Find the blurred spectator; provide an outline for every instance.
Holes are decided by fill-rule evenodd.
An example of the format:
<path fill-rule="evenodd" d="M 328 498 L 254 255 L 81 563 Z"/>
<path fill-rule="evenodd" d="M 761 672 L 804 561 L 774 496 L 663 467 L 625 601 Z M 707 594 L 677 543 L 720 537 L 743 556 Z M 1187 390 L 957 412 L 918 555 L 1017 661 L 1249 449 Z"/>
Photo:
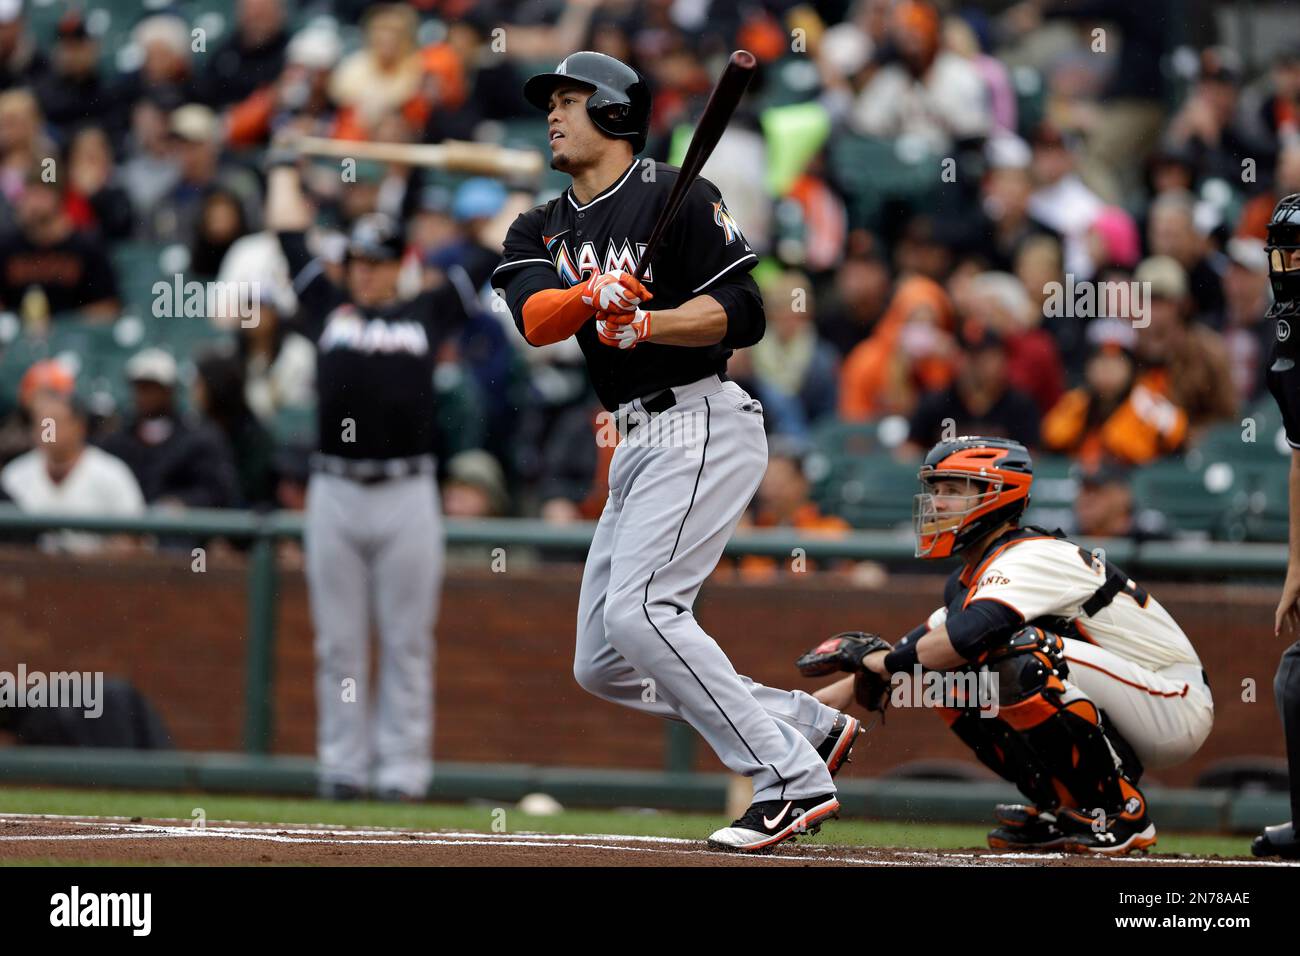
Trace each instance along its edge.
<path fill-rule="evenodd" d="M 845 356 L 867 336 L 884 313 L 891 291 L 891 278 L 886 264 L 874 255 L 861 254 L 848 257 L 835 272 L 833 289 L 826 303 L 817 309 L 816 322 L 821 336 L 835 347 L 841 357 Z"/>
<path fill-rule="evenodd" d="M 235 13 L 235 29 L 204 60 L 205 67 L 198 79 L 201 100 L 219 109 L 243 99 L 258 89 L 274 83 L 283 69 L 288 38 L 282 0 L 239 0 Z"/>
<path fill-rule="evenodd" d="M 446 516 L 452 518 L 492 518 L 505 516 L 509 510 L 509 501 L 503 472 L 497 460 L 486 451 L 476 449 L 459 452 L 448 462 L 446 479 L 442 484 L 443 510 Z"/>
<path fill-rule="evenodd" d="M 29 85 L 38 80 L 48 69 L 48 62 L 44 54 L 38 48 L 32 36 L 26 29 L 23 0 L 0 0 L 0 90 Z"/>
<path fill-rule="evenodd" d="M 1197 431 L 1206 425 L 1235 416 L 1236 401 L 1226 348 L 1222 338 L 1209 327 L 1189 319 L 1190 306 L 1186 274 L 1178 262 L 1169 257 L 1155 256 L 1140 264 L 1134 278 L 1138 283 L 1149 283 L 1151 301 L 1147 325 L 1138 330 L 1136 352 L 1140 366 L 1139 381 L 1157 394 L 1165 396 L 1186 412 L 1193 442 Z"/>
<path fill-rule="evenodd" d="M 127 157 L 121 168 L 121 182 L 129 197 L 133 208 L 142 220 L 174 189 L 181 175 L 168 136 L 168 114 L 152 103 L 143 100 L 130 110 L 130 128 L 127 140 Z M 148 234 L 143 224 L 139 231 Z"/>
<path fill-rule="evenodd" d="M 223 436 L 212 427 L 187 421 L 176 407 L 177 366 L 174 358 L 164 350 L 152 346 L 134 355 L 125 366 L 133 396 L 133 413 L 124 426 L 103 440 L 102 448 L 126 462 L 138 481 L 148 503 L 175 507 L 234 507 L 239 499 L 239 478 Z"/>
<path fill-rule="evenodd" d="M 1278 148 L 1300 144 L 1300 42 L 1292 41 L 1276 55 L 1269 77 L 1269 93 L 1260 104 L 1255 119 Z"/>
<path fill-rule="evenodd" d="M 1267 226 L 1275 206 L 1284 196 L 1300 191 L 1300 142 L 1288 141 L 1279 154 L 1273 177 L 1273 188 L 1251 198 L 1242 209 L 1235 231 L 1236 235 L 1264 241 L 1267 237 Z"/>
<path fill-rule="evenodd" d="M 342 45 L 336 31 L 327 27 L 313 26 L 296 33 L 288 43 L 284 70 L 270 84 L 259 88 L 231 107 L 226 116 L 229 142 L 235 148 L 267 143 L 273 132 L 290 127 L 302 135 L 334 136 L 336 108 L 329 94 L 330 77 L 342 53 Z"/>
<path fill-rule="evenodd" d="M 839 536 L 851 530 L 849 523 L 838 516 L 824 514 L 810 496 L 810 484 L 805 471 L 806 448 L 800 440 L 778 439 L 771 443 L 767 468 L 752 505 L 753 517 L 750 527 L 765 528 L 791 528 L 815 536 Z M 758 578 L 774 576 L 782 565 L 772 557 L 749 555 L 739 560 L 739 570 L 745 577 Z M 802 570 L 817 570 L 817 562 L 806 558 Z"/>
<path fill-rule="evenodd" d="M 140 68 L 123 76 L 112 92 L 119 109 L 130 111 L 142 101 L 147 101 L 166 113 L 199 100 L 199 90 L 193 74 L 190 25 L 179 12 L 170 10 L 149 15 L 139 21 L 132 32 L 132 44 L 144 52 L 143 61 Z"/>
<path fill-rule="evenodd" d="M 238 198 L 243 210 L 244 221 L 256 226 L 260 221 L 257 211 L 260 207 L 261 187 L 255 174 L 245 168 L 222 161 L 222 133 L 219 120 L 209 107 L 192 102 L 175 110 L 168 121 L 169 138 L 179 176 L 175 184 L 153 207 L 142 211 L 144 225 L 142 237 L 154 241 L 193 244 L 197 238 L 205 200 L 209 190 L 219 188 Z"/>
<path fill-rule="evenodd" d="M 1167 521 L 1158 511 L 1139 509 L 1135 502 L 1129 471 L 1119 463 L 1103 460 L 1092 466 L 1077 466 L 1071 471 L 1077 486 L 1074 511 L 1075 525 L 1071 532 L 1078 536 L 1143 540 L 1169 537 Z"/>
<path fill-rule="evenodd" d="M 75 374 L 59 361 L 52 358 L 34 362 L 24 373 L 19 383 L 16 407 L 0 423 L 0 464 L 8 462 L 32 448 L 31 434 L 32 406 L 37 400 L 49 396 L 66 398 L 71 396 L 75 389 Z"/>
<path fill-rule="evenodd" d="M 556 417 L 540 450 L 541 463 L 537 483 L 540 517 L 549 523 L 562 524 L 574 521 L 598 519 L 608 494 L 608 472 L 615 445 L 609 438 L 610 419 L 601 406 L 593 401 L 579 401 L 569 406 Z"/>
<path fill-rule="evenodd" d="M 1012 268 L 1016 257 L 1026 241 L 1033 237 L 1046 235 L 1058 239 L 1060 234 L 1030 213 L 1029 203 L 1033 190 L 1033 179 L 1030 172 L 1031 152 L 1023 140 L 1011 135 L 1003 135 L 990 140 L 986 148 L 988 170 L 981 185 L 981 211 L 984 222 L 984 242 L 980 250 L 988 257 L 993 268 L 1006 271 Z"/>
<path fill-rule="evenodd" d="M 1156 198 L 1151 205 L 1148 225 L 1151 256 L 1168 256 L 1175 260 L 1185 272 L 1194 317 L 1213 325 L 1222 318 L 1223 298 L 1220 272 L 1210 255 L 1209 244 L 1197 224 L 1195 199 L 1190 193 L 1166 193 Z"/>
<path fill-rule="evenodd" d="M 841 379 L 839 408 L 841 419 L 859 421 L 896 413 L 910 415 L 922 394 L 946 388 L 951 381 L 957 347 L 951 335 L 954 320 L 948 296 L 936 282 L 921 276 L 912 276 L 899 282 L 892 301 L 870 337 L 854 348 L 844 362 Z"/>
<path fill-rule="evenodd" d="M 853 127 L 862 134 L 885 138 L 907 137 L 915 140 L 932 154 L 949 155 L 957 142 L 986 136 L 991 126 L 984 83 L 972 63 L 963 56 L 941 48 L 940 15 L 932 4 L 921 0 L 903 0 L 891 9 L 889 37 L 898 58 L 881 66 L 859 94 L 850 116 Z"/>
<path fill-rule="evenodd" d="M 334 71 L 330 84 L 331 97 L 342 109 L 337 134 L 341 138 L 372 139 L 374 129 L 385 116 L 400 112 L 412 126 L 421 127 L 427 118 L 428 104 L 424 96 L 424 70 L 416 42 L 418 16 L 412 8 L 397 4 L 377 4 L 367 9 L 365 21 L 365 46 L 345 58 Z"/>
<path fill-rule="evenodd" d="M 75 231 L 65 209 L 61 187 L 47 181 L 33 168 L 18 204 L 18 230 L 0 238 L 0 301 L 6 309 L 17 311 L 27 322 L 32 315 L 54 315 L 75 310 L 93 318 L 114 318 L 118 309 L 118 290 L 116 278 L 102 239 L 93 233 Z"/>
<path fill-rule="evenodd" d="M 99 64 L 100 46 L 97 40 L 88 33 L 84 16 L 80 10 L 70 8 L 58 22 L 53 53 L 52 69 L 42 75 L 32 86 L 47 121 L 54 129 L 61 145 L 67 145 L 77 127 L 86 122 L 114 124 L 116 110 L 113 96 L 100 73 Z"/>
<path fill-rule="evenodd" d="M 190 248 L 190 263 L 188 271 L 193 278 L 203 281 L 215 279 L 219 273 L 222 262 L 233 243 L 248 232 L 243 207 L 237 195 L 217 185 L 206 190 L 201 199 L 195 236 Z"/>
<path fill-rule="evenodd" d="M 1271 302 L 1268 274 L 1268 259 L 1262 242 L 1249 238 L 1235 237 L 1227 243 L 1228 264 L 1223 277 L 1225 312 L 1221 325 L 1232 371 L 1232 377 L 1239 404 L 1248 405 L 1263 396 L 1268 355 L 1273 338 L 1273 323 L 1265 319 L 1265 314 Z"/>
<path fill-rule="evenodd" d="M 1138 337 L 1130 323 L 1116 318 L 1095 320 L 1087 330 L 1091 348 L 1082 385 L 1063 396 L 1042 421 L 1042 444 L 1048 450 L 1069 455 L 1091 467 L 1107 458 L 1136 467 L 1179 449 L 1187 436 L 1187 417 L 1183 410 L 1159 393 L 1140 382 L 1133 353 Z"/>
<path fill-rule="evenodd" d="M 107 134 L 100 126 L 83 126 L 73 137 L 68 149 L 68 188 L 65 202 L 75 228 L 97 230 L 104 239 L 114 240 L 128 238 L 134 227 L 134 214 L 129 195 L 121 185 L 115 168 L 111 143 Z"/>
<path fill-rule="evenodd" d="M 46 391 L 36 396 L 31 408 L 32 449 L 10 462 L 0 473 L 0 483 L 13 501 L 25 512 L 62 515 L 133 516 L 144 512 L 144 498 L 135 477 L 125 463 L 107 452 L 87 444 L 87 413 L 80 401 L 69 395 L 59 395 Z M 67 530 L 42 535 L 42 548 L 87 554 L 100 549 L 105 541 L 97 534 Z"/>
<path fill-rule="evenodd" d="M 315 345 L 299 332 L 288 327 L 283 316 L 291 313 L 282 290 L 275 290 L 272 279 L 261 279 L 257 292 L 257 321 L 239 329 L 238 348 L 243 364 L 246 403 L 262 423 L 271 424 L 281 412 L 310 411 L 316 404 L 315 375 Z"/>
<path fill-rule="evenodd" d="M 0 93 L 0 191 L 9 204 L 14 204 L 20 196 L 33 169 L 37 168 L 47 176 L 58 173 L 57 167 L 50 169 L 45 161 L 56 156 L 56 147 L 43 131 L 44 121 L 35 98 L 28 89 L 19 88 Z"/>
<path fill-rule="evenodd" d="M 1247 159 L 1266 165 L 1272 165 L 1274 151 L 1269 143 L 1253 136 L 1238 114 L 1238 96 L 1241 77 L 1239 58 L 1234 51 L 1220 47 L 1201 51 L 1199 74 L 1195 85 L 1175 115 L 1170 119 L 1165 138 L 1166 145 L 1175 150 L 1185 150 L 1195 163 L 1199 179 L 1216 178 L 1239 183 L 1243 169 L 1242 161 Z"/>
<path fill-rule="evenodd" d="M 909 424 L 908 451 L 919 455 L 944 438 L 960 435 L 984 435 L 1010 438 L 1032 448 L 1038 445 L 1040 415 L 1031 397 L 1010 385 L 1006 345 L 997 333 L 972 319 L 961 323 L 960 339 L 963 350 L 958 359 L 956 376 L 949 388 L 922 396 Z"/>
<path fill-rule="evenodd" d="M 237 356 L 215 353 L 202 356 L 196 363 L 197 374 L 192 385 L 192 403 L 204 422 L 216 428 L 223 436 L 232 456 L 238 479 L 241 507 L 257 509 L 269 508 L 274 504 L 276 485 L 273 466 L 274 444 L 270 435 L 253 413 L 246 400 L 242 364 Z"/>
<path fill-rule="evenodd" d="M 1105 205 L 1095 192 L 1085 184 L 1076 171 L 1072 145 L 1055 126 L 1045 122 L 1037 127 L 1033 139 L 1032 170 L 1035 188 L 1029 200 L 1029 215 L 1064 237 L 1064 271 L 1082 280 L 1091 277 L 1095 268 L 1088 251 L 1087 232 L 1102 211 Z"/>
<path fill-rule="evenodd" d="M 1031 397 L 1041 413 L 1045 413 L 1056 404 L 1064 390 L 1065 374 L 1055 341 L 1040 325 L 1042 313 L 1034 309 L 1032 301 L 1018 278 L 1006 272 L 986 272 L 971 279 L 969 293 L 970 303 L 963 313 L 989 328 L 1003 340 L 1009 365 L 1008 377 L 1011 385 Z"/>
<path fill-rule="evenodd" d="M 800 433 L 836 411 L 839 360 L 833 347 L 819 336 L 813 321 L 815 308 L 810 280 L 802 273 L 788 271 L 765 283 L 763 293 L 768 333 L 751 348 L 754 374 L 762 385 L 761 395 L 778 392 L 798 406 L 803 426 Z"/>

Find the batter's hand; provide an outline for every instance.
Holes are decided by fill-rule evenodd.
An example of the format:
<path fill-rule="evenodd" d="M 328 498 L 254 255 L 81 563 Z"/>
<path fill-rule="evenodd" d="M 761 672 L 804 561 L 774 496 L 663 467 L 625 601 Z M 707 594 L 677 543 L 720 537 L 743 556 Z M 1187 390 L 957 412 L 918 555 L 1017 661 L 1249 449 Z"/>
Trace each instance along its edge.
<path fill-rule="evenodd" d="M 581 296 L 583 302 L 597 312 L 621 313 L 630 314 L 635 312 L 639 304 L 652 298 L 652 294 L 630 273 L 619 270 L 594 275 L 588 280 Z"/>
<path fill-rule="evenodd" d="M 608 346 L 624 349 L 632 348 L 649 337 L 651 330 L 651 313 L 638 308 L 631 315 L 620 313 L 598 313 L 596 325 L 599 341 Z"/>

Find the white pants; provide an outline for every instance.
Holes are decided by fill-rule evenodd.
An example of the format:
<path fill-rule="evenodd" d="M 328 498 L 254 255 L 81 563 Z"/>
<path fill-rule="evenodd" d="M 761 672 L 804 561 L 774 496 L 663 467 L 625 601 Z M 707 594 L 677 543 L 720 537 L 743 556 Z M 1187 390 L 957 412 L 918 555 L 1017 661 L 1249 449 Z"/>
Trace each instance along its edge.
<path fill-rule="evenodd" d="M 1177 765 L 1187 760 L 1198 750 L 1210 733 L 1214 713 L 1212 697 L 1197 665 L 1177 665 L 1157 671 L 1150 670 L 1093 644 L 1068 638 L 1064 642 L 1070 682 L 1081 689 L 1106 715 L 1132 747 L 1147 770 Z"/>

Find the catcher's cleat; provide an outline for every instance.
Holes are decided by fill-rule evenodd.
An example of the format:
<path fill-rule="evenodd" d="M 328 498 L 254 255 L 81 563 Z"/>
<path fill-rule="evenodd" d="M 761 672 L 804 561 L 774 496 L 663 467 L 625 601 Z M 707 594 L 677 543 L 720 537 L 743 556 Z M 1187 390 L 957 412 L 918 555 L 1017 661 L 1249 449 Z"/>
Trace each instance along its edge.
<path fill-rule="evenodd" d="M 843 765 L 851 761 L 851 752 L 857 738 L 864 731 L 861 722 L 848 714 L 840 713 L 836 718 L 832 728 L 824 741 L 817 749 L 819 754 L 825 762 L 830 775 L 834 777 Z"/>
<path fill-rule="evenodd" d="M 1147 816 L 1145 800 L 1137 789 L 1121 778 L 1121 789 L 1125 796 L 1125 806 L 1118 812 L 1111 814 L 1096 814 L 1073 809 L 1063 809 L 1057 815 L 1057 824 L 1066 837 L 1065 849 L 1072 852 L 1112 855 L 1123 855 L 1133 851 L 1145 850 L 1157 843 L 1156 829 Z"/>
<path fill-rule="evenodd" d="M 1057 825 L 1055 815 L 1033 806 L 1014 804 L 1000 804 L 995 807 L 995 816 L 1000 825 L 988 833 L 987 841 L 990 848 L 1000 850 L 1054 851 L 1065 849 L 1066 837 Z"/>
<path fill-rule="evenodd" d="M 824 821 L 837 816 L 841 804 L 834 793 L 820 796 L 796 800 L 777 800 L 756 802 L 749 807 L 745 814 L 731 825 L 715 832 L 708 838 L 707 845 L 713 849 L 734 852 L 758 853 L 767 852 L 780 843 L 804 835 L 816 834 Z"/>
<path fill-rule="evenodd" d="M 1300 859 L 1300 835 L 1291 822 L 1268 827 L 1252 842 L 1251 851 L 1254 856 L 1261 857 L 1277 856 L 1286 859 Z"/>

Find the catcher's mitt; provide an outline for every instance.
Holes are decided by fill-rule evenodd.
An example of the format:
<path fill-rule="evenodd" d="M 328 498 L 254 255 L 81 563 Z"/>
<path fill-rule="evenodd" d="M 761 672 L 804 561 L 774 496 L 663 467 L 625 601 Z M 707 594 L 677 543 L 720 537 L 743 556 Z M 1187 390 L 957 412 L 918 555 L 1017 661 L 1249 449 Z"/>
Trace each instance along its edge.
<path fill-rule="evenodd" d="M 856 700 L 868 710 L 883 712 L 888 703 L 890 686 L 888 680 L 862 668 L 862 660 L 871 652 L 892 650 L 892 645 L 877 635 L 861 632 L 843 632 L 828 639 L 798 658 L 795 665 L 804 676 L 815 677 L 842 671 L 855 674 L 854 688 Z"/>

